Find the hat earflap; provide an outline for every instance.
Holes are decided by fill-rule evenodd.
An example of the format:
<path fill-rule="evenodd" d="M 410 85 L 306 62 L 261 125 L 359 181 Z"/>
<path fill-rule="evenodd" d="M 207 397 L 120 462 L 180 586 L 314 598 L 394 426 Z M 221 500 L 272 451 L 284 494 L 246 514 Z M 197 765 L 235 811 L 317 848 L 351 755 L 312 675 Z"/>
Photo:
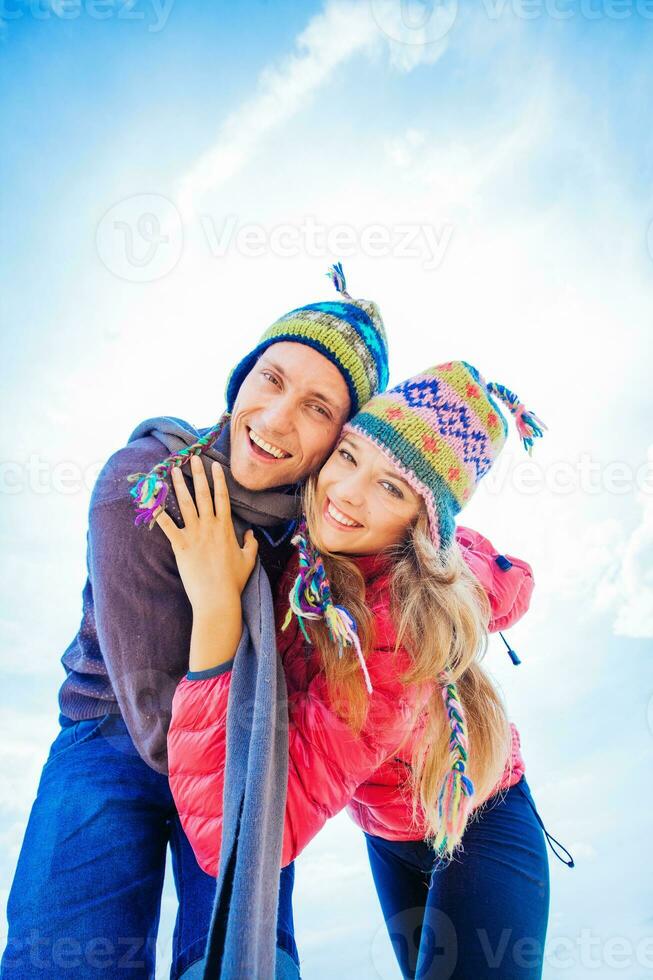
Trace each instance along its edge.
<path fill-rule="evenodd" d="M 324 619 L 333 642 L 337 644 L 339 657 L 342 657 L 344 646 L 354 646 L 364 676 L 367 690 L 371 694 L 373 690 L 368 671 L 362 651 L 355 620 L 344 606 L 333 603 L 330 584 L 321 556 L 310 541 L 305 518 L 303 518 L 291 542 L 297 546 L 299 554 L 299 571 L 289 595 L 290 606 L 281 629 L 285 631 L 295 613 L 307 643 L 312 644 L 302 620 L 315 620 Z"/>

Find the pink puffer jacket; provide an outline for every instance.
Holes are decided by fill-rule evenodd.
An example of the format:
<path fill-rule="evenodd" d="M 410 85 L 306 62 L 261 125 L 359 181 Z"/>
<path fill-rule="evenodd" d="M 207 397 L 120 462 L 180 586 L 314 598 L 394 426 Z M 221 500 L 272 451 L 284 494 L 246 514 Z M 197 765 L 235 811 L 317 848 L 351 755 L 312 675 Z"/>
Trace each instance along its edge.
<path fill-rule="evenodd" d="M 366 724 L 357 738 L 331 708 L 317 651 L 306 644 L 295 617 L 285 632 L 278 631 L 277 640 L 288 687 L 289 737 L 289 773 L 281 866 L 289 864 L 306 846 L 330 817 L 345 809 L 364 831 L 392 840 L 418 839 L 424 835 L 419 825 L 411 824 L 410 797 L 405 791 L 406 766 L 412 743 L 409 721 L 433 693 L 434 681 L 403 686 L 398 677 L 411 665 L 408 653 L 402 648 L 394 655 L 395 634 L 389 613 L 387 562 L 372 555 L 356 559 L 366 580 L 366 598 L 375 615 L 375 644 L 366 661 L 373 689 Z M 213 877 L 218 873 L 221 832 L 226 720 L 232 660 L 210 671 L 183 677 L 174 695 L 168 739 L 169 780 L 180 818 L 201 867 Z M 533 587 L 530 565 L 509 555 L 510 568 L 502 568 L 489 541 L 468 528 L 458 528 L 457 538 L 467 562 L 487 591 L 492 611 L 490 630 L 507 628 L 519 619 L 528 608 Z M 492 793 L 518 782 L 525 769 L 517 729 L 512 725 L 512 749 L 503 774 Z M 275 607 L 276 622 L 284 622 L 288 593 L 297 571 L 297 556 L 293 555 L 279 584 Z M 395 749 L 404 741 L 400 754 Z"/>

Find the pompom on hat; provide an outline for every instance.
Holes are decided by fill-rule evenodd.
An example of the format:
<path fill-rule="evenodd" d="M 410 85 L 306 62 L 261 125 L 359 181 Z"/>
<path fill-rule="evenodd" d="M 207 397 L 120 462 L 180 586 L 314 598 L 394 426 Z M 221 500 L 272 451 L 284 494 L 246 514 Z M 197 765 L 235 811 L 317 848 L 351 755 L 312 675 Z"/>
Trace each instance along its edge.
<path fill-rule="evenodd" d="M 216 424 L 198 441 L 169 456 L 146 473 L 139 472 L 128 475 L 128 481 L 135 484 L 130 491 L 136 510 L 135 524 L 153 527 L 159 514 L 165 509 L 170 473 L 174 467 L 181 467 L 193 455 L 199 455 L 213 445 L 230 418 L 239 389 L 261 354 L 274 343 L 288 341 L 305 344 L 318 351 L 336 366 L 345 380 L 350 396 L 349 418 L 357 412 L 366 401 L 388 386 L 388 350 L 386 333 L 378 306 L 371 300 L 353 299 L 347 291 L 343 265 L 339 262 L 330 267 L 326 274 L 345 301 L 318 302 L 292 310 L 277 320 L 265 331 L 256 347 L 237 364 L 228 377 L 226 392 L 227 408 Z"/>

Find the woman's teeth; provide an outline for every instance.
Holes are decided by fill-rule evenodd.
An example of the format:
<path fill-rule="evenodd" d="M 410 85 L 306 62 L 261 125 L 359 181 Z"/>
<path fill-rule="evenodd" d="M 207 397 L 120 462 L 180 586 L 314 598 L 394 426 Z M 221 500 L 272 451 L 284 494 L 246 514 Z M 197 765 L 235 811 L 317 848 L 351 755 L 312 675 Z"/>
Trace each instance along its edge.
<path fill-rule="evenodd" d="M 290 454 L 286 453 L 277 447 L 273 446 L 265 441 L 250 428 L 249 433 L 250 438 L 255 444 L 274 457 L 279 459 L 288 458 Z"/>
<path fill-rule="evenodd" d="M 334 506 L 330 500 L 327 509 L 328 513 L 335 521 L 348 527 L 361 527 L 362 525 L 348 518 Z"/>

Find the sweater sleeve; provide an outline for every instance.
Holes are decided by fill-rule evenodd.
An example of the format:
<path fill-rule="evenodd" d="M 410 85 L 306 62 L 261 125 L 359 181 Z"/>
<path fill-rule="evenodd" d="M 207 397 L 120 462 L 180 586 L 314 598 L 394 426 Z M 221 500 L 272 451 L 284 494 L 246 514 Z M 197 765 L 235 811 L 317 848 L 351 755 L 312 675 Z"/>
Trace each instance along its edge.
<path fill-rule="evenodd" d="M 167 774 L 166 735 L 170 719 L 173 694 L 180 679 L 187 670 L 192 622 L 192 610 L 177 570 L 174 553 L 162 530 L 156 524 L 150 529 L 134 526 L 135 513 L 126 478 L 127 473 L 147 470 L 165 455 L 165 448 L 154 437 L 146 437 L 124 447 L 112 456 L 101 471 L 92 494 L 89 515 L 88 555 L 98 641 L 109 678 L 123 718 L 138 752 L 145 762 L 159 773 Z M 169 511 L 178 524 L 182 524 L 175 498 L 171 492 Z"/>
<path fill-rule="evenodd" d="M 476 531 L 459 525 L 456 530 L 456 539 L 461 548 L 462 554 L 467 564 L 485 590 L 490 602 L 491 614 L 488 628 L 491 633 L 506 629 L 515 624 L 528 610 L 534 586 L 532 567 L 525 561 L 516 557 L 499 553 L 488 539 Z"/>

